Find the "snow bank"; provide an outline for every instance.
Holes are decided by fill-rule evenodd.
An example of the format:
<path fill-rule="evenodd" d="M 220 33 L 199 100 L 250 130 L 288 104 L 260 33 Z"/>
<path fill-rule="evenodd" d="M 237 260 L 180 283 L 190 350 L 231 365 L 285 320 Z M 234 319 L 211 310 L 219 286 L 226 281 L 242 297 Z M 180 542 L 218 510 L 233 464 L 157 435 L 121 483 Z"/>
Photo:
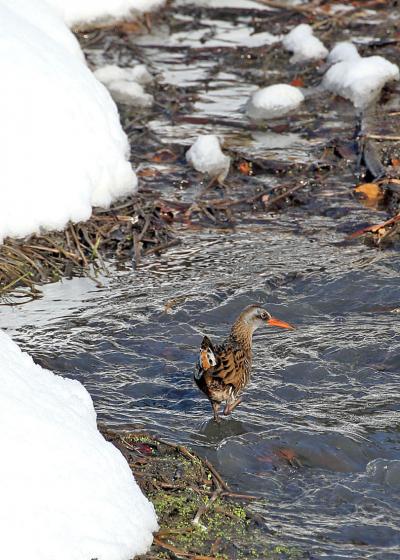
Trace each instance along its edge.
<path fill-rule="evenodd" d="M 323 80 L 322 85 L 328 90 L 349 99 L 353 103 L 356 108 L 363 109 L 378 98 L 382 89 L 387 82 L 399 79 L 399 67 L 381 56 L 361 57 L 353 44 L 344 42 L 336 45 L 330 54 L 329 60 L 333 62 L 337 61 L 325 74 Z"/>
<path fill-rule="evenodd" d="M 127 18 L 147 12 L 155 11 L 160 8 L 165 4 L 166 0 L 44 0 L 56 9 L 66 23 L 71 26 L 84 22 L 89 23 L 100 20 L 105 21 Z"/>
<path fill-rule="evenodd" d="M 223 154 L 220 145 L 220 141 L 216 135 L 200 135 L 191 147 L 186 153 L 186 159 L 196 170 L 202 173 L 206 173 L 212 177 L 214 177 L 223 182 L 229 171 L 230 163 L 230 157 Z"/>
<path fill-rule="evenodd" d="M 300 24 L 291 30 L 284 38 L 282 42 L 285 49 L 294 53 L 289 62 L 304 62 L 310 60 L 317 60 L 326 58 L 328 51 L 320 40 L 314 36 L 312 28 L 307 24 Z"/>
<path fill-rule="evenodd" d="M 114 99 L 119 102 L 132 104 L 138 107 L 148 107 L 152 105 L 154 101 L 153 96 L 145 92 L 141 84 L 149 84 L 153 79 L 145 65 L 138 65 L 132 68 L 124 68 L 113 65 L 107 65 L 97 69 L 94 73 L 99 80 L 106 85 Z"/>
<path fill-rule="evenodd" d="M 304 101 L 304 96 L 300 90 L 293 86 L 285 84 L 276 84 L 261 89 L 253 93 L 246 106 L 246 114 L 251 118 L 255 120 L 260 120 L 274 118 L 283 116 L 295 109 Z"/>
<path fill-rule="evenodd" d="M 158 529 L 153 507 L 140 491 L 123 456 L 113 445 L 105 441 L 96 428 L 96 416 L 90 396 L 79 382 L 59 377 L 35 364 L 4 332 L 0 330 L 0 422 L 2 429 L 2 455 L 0 463 L 0 479 L 2 483 L 0 506 L 0 522 L 1 526 L 0 557 L 9 560 L 28 558 L 32 560 L 129 560 L 133 555 L 144 553 L 152 543 L 152 532 Z"/>
<path fill-rule="evenodd" d="M 42 0 L 0 0 L 0 18 L 3 23 L 0 38 L 0 65 L 2 77 L 2 89 L 0 109 L 0 148 L 2 155 L 0 170 L 0 242 L 7 236 L 23 236 L 44 229 L 62 229 L 69 220 L 77 221 L 89 219 L 93 205 L 108 206 L 115 198 L 135 190 L 137 179 L 127 159 L 129 150 L 128 141 L 121 128 L 116 107 L 103 85 L 98 82 L 85 64 L 78 43 L 66 26 Z"/>

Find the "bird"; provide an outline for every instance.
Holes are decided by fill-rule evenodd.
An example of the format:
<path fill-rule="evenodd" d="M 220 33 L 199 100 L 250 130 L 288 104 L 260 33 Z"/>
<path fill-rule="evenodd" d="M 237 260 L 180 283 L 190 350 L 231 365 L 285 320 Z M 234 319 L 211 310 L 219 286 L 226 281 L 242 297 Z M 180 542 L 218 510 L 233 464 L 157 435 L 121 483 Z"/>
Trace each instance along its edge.
<path fill-rule="evenodd" d="M 261 326 L 266 325 L 290 329 L 295 329 L 292 325 L 284 321 L 272 317 L 270 313 L 260 305 L 253 304 L 246 307 L 236 319 L 226 340 L 221 345 L 214 345 L 207 335 L 203 337 L 194 376 L 194 380 L 199 389 L 207 396 L 211 403 L 215 420 L 218 424 L 221 420 L 219 413 L 222 401 L 226 403 L 222 414 L 229 415 L 242 401 L 241 394 L 249 382 L 252 363 L 252 336 L 255 330 Z"/>

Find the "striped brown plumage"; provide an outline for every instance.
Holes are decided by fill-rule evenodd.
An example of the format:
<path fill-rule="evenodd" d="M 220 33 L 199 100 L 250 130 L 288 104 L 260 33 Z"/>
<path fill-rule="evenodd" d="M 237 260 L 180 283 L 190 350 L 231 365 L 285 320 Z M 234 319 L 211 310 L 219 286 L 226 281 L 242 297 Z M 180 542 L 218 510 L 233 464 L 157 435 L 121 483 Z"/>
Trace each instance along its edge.
<path fill-rule="evenodd" d="M 200 390 L 204 392 L 211 402 L 214 413 L 214 419 L 219 422 L 219 410 L 222 402 L 225 402 L 224 414 L 228 416 L 241 401 L 240 395 L 250 381 L 252 358 L 252 336 L 255 329 L 266 323 L 287 328 L 294 328 L 287 323 L 272 318 L 266 310 L 257 305 L 252 305 L 245 308 L 236 320 L 226 340 L 220 345 L 213 345 L 210 339 L 205 335 L 201 344 L 199 358 L 195 374 L 195 381 Z"/>

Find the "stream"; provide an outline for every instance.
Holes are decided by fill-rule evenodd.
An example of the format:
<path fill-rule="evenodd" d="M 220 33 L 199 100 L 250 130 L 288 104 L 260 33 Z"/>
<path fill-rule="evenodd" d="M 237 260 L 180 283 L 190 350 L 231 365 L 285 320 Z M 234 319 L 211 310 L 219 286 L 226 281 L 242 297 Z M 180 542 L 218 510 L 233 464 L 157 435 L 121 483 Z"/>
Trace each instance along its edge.
<path fill-rule="evenodd" d="M 394 250 L 381 251 L 343 240 L 357 225 L 382 219 L 383 213 L 363 207 L 349 193 L 349 185 L 355 185 L 354 169 L 347 168 L 326 178 L 315 200 L 277 212 L 256 212 L 226 230 L 210 227 L 194 231 L 181 227 L 181 245 L 145 259 L 138 268 L 109 261 L 98 286 L 90 279 L 78 278 L 44 286 L 42 298 L 22 306 L 0 308 L 0 325 L 45 368 L 82 382 L 93 398 L 99 420 L 113 426 L 140 426 L 165 438 L 186 444 L 211 460 L 234 489 L 260 497 L 252 506 L 260 515 L 267 542 L 297 547 L 307 559 L 400 559 L 400 390 L 399 379 L 400 262 Z M 198 30 L 186 31 L 190 16 L 184 11 L 175 14 L 174 34 L 162 25 L 135 42 L 135 55 L 146 62 L 165 87 L 177 82 L 189 92 L 198 91 L 192 114 L 204 117 L 233 118 L 242 126 L 246 119 L 239 110 L 256 82 L 272 77 L 258 66 L 236 82 L 232 67 L 222 73 L 213 66 L 222 62 L 208 57 L 196 66 L 187 65 L 188 53 L 172 49 L 186 38 L 192 49 L 236 42 L 255 48 L 269 39 L 265 34 L 254 38 L 254 13 L 237 14 L 233 24 L 227 22 L 228 17 L 206 13 Z M 218 426 L 211 418 L 211 407 L 193 383 L 193 369 L 203 334 L 222 340 L 242 308 L 251 303 L 261 303 L 274 315 L 295 325 L 296 330 L 260 329 L 255 334 L 252 379 L 241 405 Z M 327 139 L 355 127 L 356 116 L 349 102 L 310 97 L 300 114 L 285 123 L 285 132 L 262 130 L 249 135 L 242 127 L 218 127 L 232 150 L 248 156 L 290 161 L 294 165 L 306 165 L 317 157 Z M 147 115 L 146 127 L 162 144 L 187 146 L 196 135 L 213 127 L 173 121 L 165 111 Z M 122 65 L 130 47 L 121 40 L 120 51 L 107 50 L 106 58 Z M 84 51 L 92 62 L 100 57 L 105 36 Z M 165 195 L 177 189 L 175 181 L 164 177 L 158 180 Z M 196 195 L 199 186 L 193 182 L 179 194 L 184 201 Z M 253 181 L 274 186 L 280 179 L 265 173 Z M 185 175 L 185 162 L 178 162 L 178 176 Z"/>

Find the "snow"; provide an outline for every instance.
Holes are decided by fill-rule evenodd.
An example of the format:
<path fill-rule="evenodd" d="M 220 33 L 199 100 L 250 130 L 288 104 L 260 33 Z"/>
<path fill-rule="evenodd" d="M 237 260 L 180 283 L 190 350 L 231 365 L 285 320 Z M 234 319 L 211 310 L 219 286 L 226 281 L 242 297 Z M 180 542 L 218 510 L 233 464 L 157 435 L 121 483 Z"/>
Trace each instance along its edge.
<path fill-rule="evenodd" d="M 55 8 L 64 21 L 70 26 L 82 23 L 91 23 L 97 21 L 107 21 L 127 18 L 147 12 L 151 12 L 160 8 L 165 4 L 166 0 L 43 0 Z"/>
<path fill-rule="evenodd" d="M 344 42 L 340 42 L 336 44 L 330 52 L 327 59 L 327 63 L 333 64 L 347 60 L 357 59 L 361 58 L 356 47 L 353 43 L 345 41 Z"/>
<path fill-rule="evenodd" d="M 307 24 L 300 24 L 291 30 L 283 39 L 282 43 L 285 49 L 294 53 L 289 62 L 295 63 L 298 62 L 304 62 L 310 60 L 314 60 L 325 59 L 328 54 L 328 50 L 318 38 L 314 36 L 311 26 Z"/>
<path fill-rule="evenodd" d="M 335 46 L 330 54 L 329 58 L 331 62 L 338 61 L 330 67 L 324 76 L 322 84 L 326 89 L 350 100 L 356 108 L 363 109 L 369 105 L 378 98 L 382 89 L 387 82 L 399 79 L 399 67 L 381 56 L 361 57 L 357 51 L 355 46 L 350 43 L 343 42 Z"/>
<path fill-rule="evenodd" d="M 130 82 L 136 82 L 142 85 L 145 85 L 152 82 L 153 78 L 144 64 L 140 64 L 130 68 L 124 68 L 113 65 L 107 65 L 96 69 L 94 73 L 97 79 L 106 85 L 110 84 L 114 81 L 124 80 Z"/>
<path fill-rule="evenodd" d="M 274 118 L 283 116 L 297 108 L 304 100 L 304 95 L 299 89 L 293 86 L 285 84 L 276 84 L 261 89 L 253 93 L 246 106 L 246 112 L 249 117 L 255 120 L 260 120 Z"/>
<path fill-rule="evenodd" d="M 106 65 L 96 70 L 94 73 L 99 80 L 106 85 L 115 101 L 119 102 L 132 104 L 138 107 L 149 107 L 153 104 L 154 100 L 153 96 L 145 92 L 141 84 L 147 84 L 151 82 L 153 78 L 147 69 L 145 65 L 138 65 L 132 68 L 124 68 L 113 65 Z"/>
<path fill-rule="evenodd" d="M 202 173 L 206 173 L 212 177 L 217 179 L 223 181 L 229 172 L 230 162 L 230 157 L 223 154 L 218 137 L 215 135 L 200 135 L 191 147 L 186 153 L 186 159 L 196 170 Z"/>
<path fill-rule="evenodd" d="M 105 441 L 96 426 L 96 416 L 90 396 L 79 382 L 57 376 L 35 364 L 29 355 L 21 351 L 8 335 L 0 330 L 0 423 L 2 427 L 2 458 L 0 462 L 0 477 L 2 484 L 0 507 L 1 538 L 0 543 L 0 557 L 15 560 L 26 558 L 33 560 L 127 560 L 146 551 L 151 545 L 153 531 L 158 530 L 154 508 L 140 491 L 123 456 L 113 445 Z"/>
<path fill-rule="evenodd" d="M 89 219 L 93 205 L 108 206 L 114 199 L 136 190 L 137 180 L 128 160 L 129 148 L 126 136 L 122 131 L 116 106 L 103 85 L 98 82 L 86 65 L 76 39 L 51 8 L 42 0 L 0 0 L 0 16 L 3 23 L 0 39 L 0 63 L 2 75 L 0 146 L 2 161 L 0 168 L 0 183 L 3 187 L 0 192 L 0 242 L 7 236 L 23 236 L 43 229 L 62 229 L 69 220 L 76 221 Z"/>
<path fill-rule="evenodd" d="M 154 99 L 151 94 L 146 94 L 142 86 L 135 82 L 131 82 L 124 80 L 116 80 L 109 84 L 108 88 L 115 101 L 123 103 L 135 105 L 137 107 L 150 107 L 153 103 Z"/>

